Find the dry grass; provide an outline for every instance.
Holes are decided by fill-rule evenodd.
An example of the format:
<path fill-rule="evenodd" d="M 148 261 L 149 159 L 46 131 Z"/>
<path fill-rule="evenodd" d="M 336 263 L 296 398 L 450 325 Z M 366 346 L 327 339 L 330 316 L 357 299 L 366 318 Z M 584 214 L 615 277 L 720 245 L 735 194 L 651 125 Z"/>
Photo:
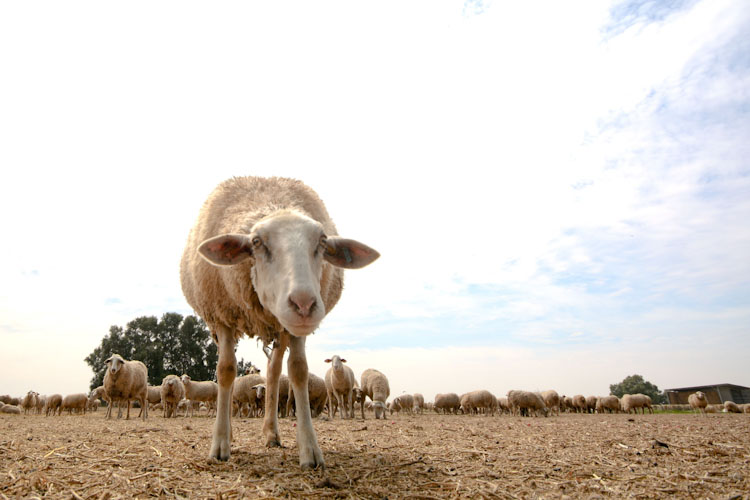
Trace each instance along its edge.
<path fill-rule="evenodd" d="M 704 498 L 750 498 L 750 416 L 746 415 L 566 415 L 548 418 L 493 417 L 425 415 L 395 416 L 386 420 L 314 421 L 327 466 L 324 471 L 303 472 L 299 469 L 293 420 L 280 420 L 282 440 L 287 448 L 265 449 L 262 444 L 260 419 L 233 420 L 235 438 L 229 463 L 208 464 L 206 460 L 213 420 L 205 417 L 164 419 L 154 411 L 148 421 L 104 420 L 102 411 L 84 416 L 55 417 L 0 415 L 0 497 L 123 498 L 169 497 L 186 498 L 387 498 L 584 498 L 607 497 L 650 498 L 670 496 Z"/>

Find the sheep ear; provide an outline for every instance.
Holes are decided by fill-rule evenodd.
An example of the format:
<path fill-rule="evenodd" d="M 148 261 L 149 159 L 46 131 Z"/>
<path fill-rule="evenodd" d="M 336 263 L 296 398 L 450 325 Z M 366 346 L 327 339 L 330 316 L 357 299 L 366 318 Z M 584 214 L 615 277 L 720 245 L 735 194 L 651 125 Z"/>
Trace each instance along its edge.
<path fill-rule="evenodd" d="M 240 263 L 246 260 L 252 256 L 252 248 L 250 240 L 246 235 L 238 234 L 224 234 L 209 239 L 202 242 L 198 248 L 198 253 L 210 263 L 217 266 L 232 266 Z"/>
<path fill-rule="evenodd" d="M 341 362 L 344 363 L 346 362 L 346 359 L 341 359 Z"/>
<path fill-rule="evenodd" d="M 329 357 L 329 359 L 325 359 L 324 362 L 326 363 L 330 363 L 332 361 Z"/>
<path fill-rule="evenodd" d="M 358 269 L 366 266 L 376 260 L 380 255 L 377 251 L 355 240 L 336 237 L 329 237 L 326 241 L 326 250 L 323 256 L 327 261 L 335 266 L 348 269 Z"/>
<path fill-rule="evenodd" d="M 111 357 L 107 359 L 104 363 L 104 364 L 108 364 L 111 363 L 113 358 Z"/>

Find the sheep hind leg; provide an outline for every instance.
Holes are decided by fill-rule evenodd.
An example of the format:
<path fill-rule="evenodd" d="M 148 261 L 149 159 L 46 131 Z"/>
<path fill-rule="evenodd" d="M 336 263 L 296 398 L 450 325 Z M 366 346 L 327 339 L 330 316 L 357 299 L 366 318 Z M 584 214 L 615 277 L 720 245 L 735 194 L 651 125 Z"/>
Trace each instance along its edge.
<path fill-rule="evenodd" d="M 305 353 L 305 337 L 290 337 L 290 353 L 288 361 L 288 369 L 290 382 L 293 387 L 297 420 L 297 440 L 300 456 L 300 465 L 303 470 L 312 469 L 319 467 L 324 468 L 325 466 L 321 450 L 318 444 L 312 421 L 309 399 L 308 382 L 308 366 Z"/>
<path fill-rule="evenodd" d="M 268 360 L 267 371 L 267 386 L 265 396 L 265 409 L 263 428 L 263 432 L 266 447 L 282 447 L 281 443 L 278 425 L 278 421 L 279 381 L 282 368 L 285 351 L 289 343 L 289 335 L 285 333 L 280 336 L 280 341 L 275 343 L 271 354 Z"/>
<path fill-rule="evenodd" d="M 230 458 L 231 434 L 232 389 L 236 373 L 236 360 L 234 349 L 236 342 L 234 330 L 225 326 L 219 326 L 214 333 L 218 343 L 219 357 L 217 369 L 218 391 L 216 418 L 213 433 L 212 442 L 208 457 L 208 461 L 226 461 Z"/>

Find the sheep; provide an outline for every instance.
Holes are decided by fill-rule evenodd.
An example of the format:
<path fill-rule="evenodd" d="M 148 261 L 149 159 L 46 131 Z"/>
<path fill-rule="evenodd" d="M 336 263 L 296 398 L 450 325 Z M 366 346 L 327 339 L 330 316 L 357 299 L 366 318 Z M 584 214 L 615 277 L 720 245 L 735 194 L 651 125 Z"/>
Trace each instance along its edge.
<path fill-rule="evenodd" d="M 419 412 L 422 415 L 425 407 L 425 404 L 423 395 L 419 393 L 415 393 L 413 396 L 414 402 L 414 410 Z"/>
<path fill-rule="evenodd" d="M 586 413 L 587 409 L 586 398 L 582 395 L 579 394 L 572 397 L 572 410 L 577 413 Z"/>
<path fill-rule="evenodd" d="M 505 396 L 497 398 L 497 401 L 499 413 L 507 413 L 511 414 L 512 412 L 507 396 Z"/>
<path fill-rule="evenodd" d="M 118 354 L 114 354 L 105 361 L 107 368 L 104 378 L 103 386 L 110 400 L 105 418 L 111 418 L 112 405 L 116 401 L 127 401 L 127 411 L 126 420 L 129 419 L 131 400 L 137 400 L 142 410 L 142 420 L 146 420 L 148 415 L 147 392 L 148 371 L 145 364 L 138 360 L 129 361 L 125 360 Z"/>
<path fill-rule="evenodd" d="M 234 383 L 233 390 L 233 400 L 238 402 L 241 416 L 246 407 L 248 411 L 247 416 L 253 417 L 258 416 L 257 391 L 254 387 L 260 384 L 266 384 L 265 377 L 255 374 L 248 374 L 237 378 Z"/>
<path fill-rule="evenodd" d="M 457 414 L 460 407 L 460 397 L 455 393 L 448 393 L 444 394 L 440 393 L 435 395 L 434 404 L 434 410 L 437 414 L 440 410 L 444 413 L 450 413 Z"/>
<path fill-rule="evenodd" d="M 595 409 L 597 413 L 604 413 L 605 411 L 611 413 L 615 413 L 619 412 L 621 407 L 619 397 L 612 395 L 597 398 L 596 408 Z"/>
<path fill-rule="evenodd" d="M 595 413 L 597 401 L 599 399 L 595 396 L 589 396 L 587 397 L 586 398 L 586 413 Z"/>
<path fill-rule="evenodd" d="M 62 399 L 62 395 L 58 394 L 54 394 L 47 397 L 45 408 L 45 416 L 49 416 L 50 412 L 54 416 L 56 412 L 60 412 L 57 414 L 61 414 Z"/>
<path fill-rule="evenodd" d="M 386 419 L 386 408 L 385 404 L 390 394 L 389 382 L 386 376 L 381 372 L 375 369 L 369 368 L 362 372 L 360 379 L 362 396 L 360 403 L 363 420 L 364 418 L 364 409 L 366 404 L 365 400 L 369 397 L 373 404 L 375 419 Z"/>
<path fill-rule="evenodd" d="M 189 375 L 183 374 L 181 378 L 185 391 L 185 398 L 192 402 L 199 402 L 216 403 L 219 391 L 218 383 L 211 381 L 193 381 Z M 187 417 L 188 409 L 190 412 L 190 416 L 193 416 L 194 406 L 191 404 L 186 407 L 185 417 Z"/>
<path fill-rule="evenodd" d="M 524 415 L 528 416 L 531 409 L 536 417 L 540 411 L 543 413 L 545 417 L 548 415 L 548 409 L 541 395 L 533 392 L 517 390 L 510 390 L 507 394 L 509 404 L 512 409 L 513 414 Z"/>
<path fill-rule="evenodd" d="M 308 373 L 308 407 L 310 412 L 311 418 L 315 418 L 321 414 L 325 408 L 327 400 L 327 391 L 324 379 L 312 373 Z M 295 396 L 297 393 L 293 389 L 293 384 L 290 384 L 289 387 L 287 401 L 287 414 L 291 416 L 292 410 L 296 416 L 301 410 L 295 405 Z"/>
<path fill-rule="evenodd" d="M 461 408 L 465 413 L 478 413 L 482 410 L 486 410 L 488 415 L 494 415 L 495 411 L 497 408 L 497 400 L 489 391 L 483 390 L 476 390 L 462 395 L 460 402 Z"/>
<path fill-rule="evenodd" d="M 63 410 L 68 410 L 69 415 L 72 415 L 73 410 L 77 410 L 85 415 L 87 406 L 88 399 L 85 393 L 76 393 L 75 394 L 67 395 L 62 399 L 60 410 L 60 415 Z"/>
<path fill-rule="evenodd" d="M 37 394 L 35 405 L 36 414 L 37 414 L 41 415 L 44 411 L 45 405 L 46 407 L 47 396 L 44 396 Z"/>
<path fill-rule="evenodd" d="M 23 407 L 24 414 L 28 414 L 28 413 L 36 408 L 38 393 L 33 391 L 29 391 L 23 398 L 21 404 L 22 409 Z"/>
<path fill-rule="evenodd" d="M 688 402 L 692 410 L 696 410 L 705 415 L 705 409 L 708 404 L 705 393 L 701 391 L 696 392 L 688 396 Z"/>
<path fill-rule="evenodd" d="M 277 415 L 278 383 L 285 351 L 289 347 L 288 374 L 297 400 L 303 403 L 298 414 L 297 437 L 301 468 L 307 469 L 325 465 L 312 423 L 309 405 L 305 340 L 339 301 L 343 283 L 343 269 L 359 269 L 379 258 L 378 252 L 359 242 L 338 237 L 336 228 L 318 195 L 300 181 L 282 178 L 240 177 L 224 181 L 209 195 L 188 238 L 181 261 L 180 272 L 182 288 L 187 301 L 208 325 L 219 352 L 217 375 L 219 385 L 218 408 L 208 459 L 227 461 L 230 456 L 231 387 L 236 375 L 235 344 L 244 334 L 262 339 L 264 346 L 272 345 L 267 371 L 266 412 L 263 428 L 266 447 L 281 446 Z"/>
<path fill-rule="evenodd" d="M 0 408 L 0 413 L 13 414 L 21 414 L 21 410 L 22 409 L 17 406 L 12 404 L 8 404 L 0 403 L 2 405 Z"/>
<path fill-rule="evenodd" d="M 158 388 L 160 392 L 158 401 L 154 402 L 154 405 L 162 403 L 163 411 L 163 418 L 177 417 L 177 405 L 185 396 L 185 388 L 183 383 L 177 375 L 171 374 L 163 378 L 162 383 Z"/>
<path fill-rule="evenodd" d="M 653 410 L 650 397 L 642 394 L 625 394 L 621 399 L 622 410 L 626 413 L 630 413 L 632 411 L 637 414 L 638 407 L 641 409 L 641 413 L 644 414 L 647 408 L 653 415 Z"/>
<path fill-rule="evenodd" d="M 351 368 L 342 364 L 347 362 L 336 354 L 332 357 L 325 360 L 326 363 L 331 363 L 332 366 L 326 372 L 325 379 L 327 394 L 329 403 L 328 410 L 328 415 L 331 419 L 335 414 L 334 404 L 341 408 L 341 419 L 354 418 L 354 410 L 353 389 L 356 384 L 355 376 Z"/>
<path fill-rule="evenodd" d="M 728 413 L 742 413 L 742 411 L 737 404 L 736 404 L 732 401 L 725 401 L 724 404 L 724 411 Z"/>
<path fill-rule="evenodd" d="M 560 404 L 561 400 L 559 394 L 554 390 L 542 391 L 541 395 L 547 408 L 548 408 L 551 413 L 556 413 L 559 417 L 560 411 Z"/>
<path fill-rule="evenodd" d="M 395 413 L 400 413 L 402 410 L 407 413 L 412 413 L 414 404 L 413 397 L 411 394 L 403 394 L 393 399 L 391 409 L 391 414 Z"/>
<path fill-rule="evenodd" d="M 744 413 L 750 413 L 750 403 L 746 403 L 738 406 L 740 407 L 740 408 L 743 412 Z"/>

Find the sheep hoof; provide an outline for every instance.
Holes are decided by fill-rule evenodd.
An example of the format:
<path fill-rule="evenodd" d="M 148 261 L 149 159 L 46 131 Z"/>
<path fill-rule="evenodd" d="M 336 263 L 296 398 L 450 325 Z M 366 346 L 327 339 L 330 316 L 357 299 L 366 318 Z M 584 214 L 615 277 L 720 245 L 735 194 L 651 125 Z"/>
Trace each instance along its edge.
<path fill-rule="evenodd" d="M 208 456 L 208 463 L 215 463 L 228 461 L 231 455 L 229 442 L 223 443 L 219 441 L 214 441 L 212 444 L 211 449 Z"/>
<path fill-rule="evenodd" d="M 321 451 L 319 447 L 316 446 L 313 448 L 305 450 L 300 453 L 300 466 L 303 471 L 316 469 L 320 468 L 321 470 L 325 469 L 325 465 Z"/>
<path fill-rule="evenodd" d="M 278 436 L 269 436 L 266 440 L 265 446 L 269 448 L 279 447 L 283 447 Z"/>

